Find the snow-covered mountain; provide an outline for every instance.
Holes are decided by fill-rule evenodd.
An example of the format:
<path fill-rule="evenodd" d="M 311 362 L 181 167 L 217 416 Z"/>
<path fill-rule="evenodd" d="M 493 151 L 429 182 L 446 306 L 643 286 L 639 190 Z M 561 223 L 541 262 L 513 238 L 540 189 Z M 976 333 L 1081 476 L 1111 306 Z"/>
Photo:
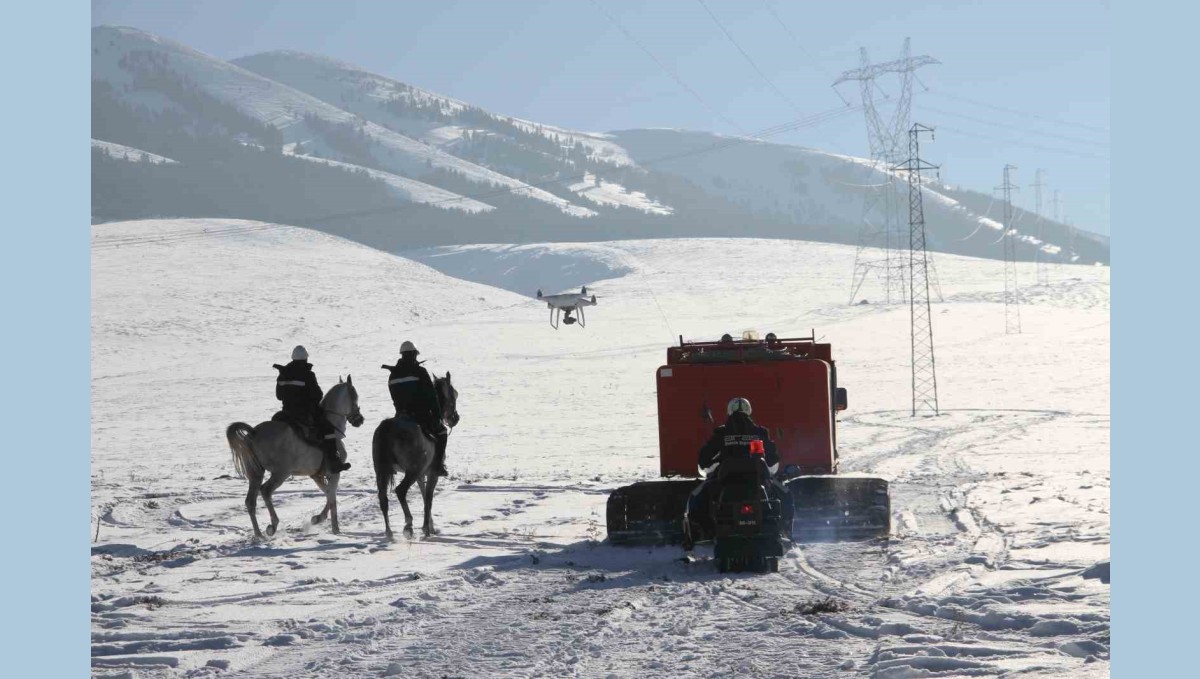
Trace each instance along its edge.
<path fill-rule="evenodd" d="M 582 132 L 506 116 L 318 55 L 284 51 L 252 55 L 228 62 L 137 29 L 104 26 L 93 28 L 93 138 L 178 162 L 134 166 L 98 149 L 94 157 L 94 217 L 112 219 L 164 215 L 253 218 L 312 226 L 384 249 L 477 242 L 518 242 L 690 236 L 760 236 L 856 243 L 860 234 L 864 197 L 884 176 L 862 159 L 769 142 L 676 130 L 630 130 L 613 133 Z M 991 217 L 989 196 L 931 184 L 926 187 L 926 212 L 930 247 L 947 252 L 998 258 L 1000 224 Z M 1066 227 L 1032 216 L 1017 223 L 1020 258 L 1032 259 L 1039 250 L 1049 258 L 1083 263 L 1108 262 L 1108 245 L 1103 239 L 1070 238 Z"/>

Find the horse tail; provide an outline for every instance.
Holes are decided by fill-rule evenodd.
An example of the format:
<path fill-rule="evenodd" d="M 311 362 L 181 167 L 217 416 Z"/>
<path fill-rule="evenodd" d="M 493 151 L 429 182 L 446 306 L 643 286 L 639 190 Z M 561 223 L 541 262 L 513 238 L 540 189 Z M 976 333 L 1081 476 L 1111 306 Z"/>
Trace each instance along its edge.
<path fill-rule="evenodd" d="M 259 478 L 265 473 L 265 469 L 255 454 L 254 443 L 254 429 L 248 424 L 241 422 L 235 422 L 227 428 L 226 434 L 232 455 L 234 468 L 241 478 Z"/>
<path fill-rule="evenodd" d="M 386 430 L 392 419 L 384 419 L 377 427 L 373 435 L 372 448 L 373 465 L 379 487 L 385 489 L 391 487 L 394 479 L 395 469 L 388 446 Z"/>

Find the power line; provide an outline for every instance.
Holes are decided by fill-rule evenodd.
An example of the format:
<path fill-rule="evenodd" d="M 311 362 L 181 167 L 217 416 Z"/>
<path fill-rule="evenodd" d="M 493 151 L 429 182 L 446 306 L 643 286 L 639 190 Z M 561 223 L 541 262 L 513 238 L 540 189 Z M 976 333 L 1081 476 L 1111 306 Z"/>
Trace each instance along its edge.
<path fill-rule="evenodd" d="M 928 93 L 969 104 L 1027 118 L 1031 118 L 1054 124 L 1088 130 L 1104 134 L 1110 134 L 1110 129 L 1069 121 L 1065 121 L 1049 117 L 985 103 L 934 89 L 926 88 Z"/>
<path fill-rule="evenodd" d="M 655 56 L 651 51 L 620 23 L 618 19 L 610 13 L 596 0 L 591 0 L 592 4 L 621 32 L 640 49 L 674 81 L 694 98 L 713 115 L 719 118 L 741 134 L 749 136 L 747 132 L 738 124 L 716 110 L 695 90 L 684 82 L 678 74 Z"/>
<path fill-rule="evenodd" d="M 800 39 L 787 25 L 766 0 L 762 0 L 763 5 L 780 26 L 792 39 L 795 43 L 797 47 L 822 74 L 828 81 L 832 81 L 835 77 L 833 73 L 826 68 L 805 48 L 803 43 Z M 851 106 L 850 102 L 835 88 L 831 88 L 846 106 Z"/>
<path fill-rule="evenodd" d="M 236 225 L 183 233 L 154 236 L 129 236 L 101 239 L 100 242 L 94 243 L 92 247 L 98 249 L 107 249 L 144 244 L 171 243 L 236 234 L 246 234 L 273 230 L 281 228 L 290 228 L 295 225 L 279 224 L 255 224 L 251 225 Z"/>
<path fill-rule="evenodd" d="M 769 79 L 758 65 L 737 42 L 730 33 L 717 18 L 708 7 L 703 0 L 697 0 L 697 1 L 721 31 L 751 66 L 759 76 L 775 93 L 779 97 L 797 112 L 803 111 L 789 98 Z"/>
<path fill-rule="evenodd" d="M 939 125 L 939 131 L 945 131 L 991 141 L 997 141 L 1002 143 L 1030 148 L 1047 152 L 1105 161 L 1106 162 L 1110 160 L 1109 156 L 1082 152 L 1012 140 L 985 134 L 976 133 L 944 125 Z"/>
<path fill-rule="evenodd" d="M 735 137 L 704 147 L 657 158 L 637 164 L 640 168 L 704 154 L 825 123 L 846 114 L 857 111 L 862 107 L 849 107 L 829 110 L 800 119 L 766 128 L 749 137 Z M 488 192 L 422 203 L 407 203 L 394 206 L 334 214 L 304 220 L 304 224 L 316 224 L 336 220 L 398 213 L 422 207 L 429 207 L 450 203 L 482 199 L 560 183 L 582 180 L 591 174 L 585 172 L 577 175 L 551 178 L 547 174 L 542 181 L 512 186 Z M 290 224 L 271 224 L 242 227 L 227 227 L 206 232 L 161 236 L 141 237 L 137 236 L 109 239 L 91 246 L 97 249 L 149 243 L 169 243 L 243 232 L 247 233 L 295 226 Z"/>
<path fill-rule="evenodd" d="M 1110 143 L 1090 140 L 1047 132 L 1029 129 L 1015 125 L 997 122 L 957 113 L 946 111 L 925 105 L 921 105 L 924 110 L 973 122 L 1017 131 L 1027 134 L 1049 137 L 1073 143 L 1108 148 Z"/>

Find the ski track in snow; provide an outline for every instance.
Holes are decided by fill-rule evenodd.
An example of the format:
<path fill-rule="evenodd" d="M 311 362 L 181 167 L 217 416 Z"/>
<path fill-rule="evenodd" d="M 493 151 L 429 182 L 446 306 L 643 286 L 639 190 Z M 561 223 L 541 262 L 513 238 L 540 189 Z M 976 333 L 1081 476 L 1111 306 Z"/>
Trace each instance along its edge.
<path fill-rule="evenodd" d="M 281 228 L 93 251 L 93 446 L 92 651 L 94 676 L 494 677 L 723 676 L 789 677 L 1108 676 L 1109 612 L 1108 559 L 1108 270 L 1063 266 L 1025 298 L 1022 336 L 1005 336 L 1002 302 L 993 298 L 1004 264 L 939 255 L 938 270 L 948 302 L 934 306 L 942 417 L 908 417 L 907 306 L 844 305 L 854 248 L 799 242 L 709 239 L 423 250 L 423 265 L 305 229 Z M 852 408 L 841 417 L 839 444 L 845 471 L 880 474 L 892 482 L 894 529 L 888 540 L 798 545 L 770 575 L 718 575 L 703 545 L 694 564 L 681 562 L 676 548 L 615 548 L 604 543 L 604 502 L 611 488 L 656 476 L 657 431 L 653 376 L 674 336 L 706 337 L 750 327 L 796 335 L 813 328 L 833 345 Z M 286 482 L 276 495 L 281 531 L 263 543 L 251 542 L 244 481 L 233 477 L 223 428 L 234 419 L 257 423 L 273 413 L 272 369 L 297 342 L 308 347 L 323 387 L 352 372 L 368 422 L 346 438 L 353 464 L 339 491 L 340 536 L 308 521 L 323 501 L 308 479 Z M 434 373 L 453 372 L 463 420 L 450 438 L 449 468 L 434 504 L 438 536 L 385 541 L 369 462 L 370 432 L 390 407 L 379 366 L 405 338 L 415 340 Z M 601 299 L 584 329 L 550 330 L 537 300 L 443 275 L 429 266 L 520 289 L 540 278 L 570 288 L 588 274 Z M 256 224 L 226 220 L 164 220 L 98 225 L 93 240 L 183 234 Z"/>

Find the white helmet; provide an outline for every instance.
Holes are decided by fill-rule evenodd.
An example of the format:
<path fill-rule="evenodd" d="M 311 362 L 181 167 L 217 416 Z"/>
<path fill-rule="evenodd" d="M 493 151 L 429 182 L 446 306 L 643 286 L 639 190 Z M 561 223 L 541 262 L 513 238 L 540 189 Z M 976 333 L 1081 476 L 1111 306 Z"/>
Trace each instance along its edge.
<path fill-rule="evenodd" d="M 308 360 L 308 354 L 305 348 L 301 345 L 297 345 L 293 350 L 291 355 L 292 361 L 299 360 Z"/>
<path fill-rule="evenodd" d="M 419 352 L 411 341 L 406 340 L 401 344 L 400 351 L 401 354 L 411 352 L 415 354 L 419 354 Z"/>
<path fill-rule="evenodd" d="M 751 403 L 746 399 L 741 397 L 737 397 L 728 402 L 727 408 L 727 415 L 732 415 L 736 412 L 740 412 L 748 416 L 751 414 Z"/>

